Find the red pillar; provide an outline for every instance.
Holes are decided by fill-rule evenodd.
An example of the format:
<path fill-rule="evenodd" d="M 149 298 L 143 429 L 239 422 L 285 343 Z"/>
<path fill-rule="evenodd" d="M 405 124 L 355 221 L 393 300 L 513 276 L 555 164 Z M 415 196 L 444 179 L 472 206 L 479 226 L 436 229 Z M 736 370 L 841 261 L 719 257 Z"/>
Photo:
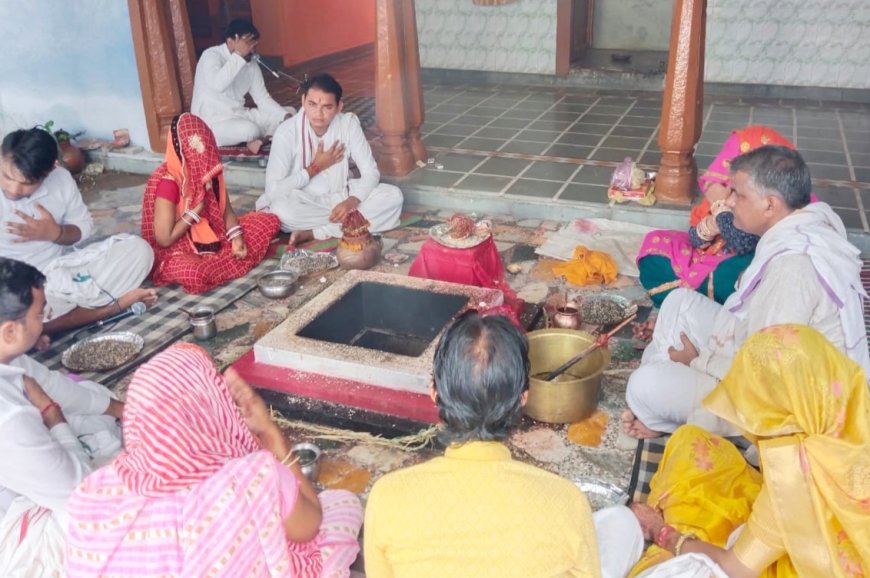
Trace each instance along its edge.
<path fill-rule="evenodd" d="M 381 172 L 386 175 L 399 176 L 407 174 L 414 169 L 418 160 L 425 161 L 427 153 L 420 136 L 420 130 L 424 117 L 414 0 L 377 0 L 375 70 L 376 78 L 375 87 L 376 125 L 381 137 L 373 143 L 373 151 Z"/>
<path fill-rule="evenodd" d="M 661 202 L 687 204 L 691 202 L 693 189 L 697 176 L 697 169 L 693 155 L 695 145 L 700 137 L 702 127 L 704 58 L 706 15 L 706 0 L 675 0 L 672 23 L 668 67 L 662 108 L 661 127 L 658 140 L 662 155 L 656 182 L 656 194 Z"/>

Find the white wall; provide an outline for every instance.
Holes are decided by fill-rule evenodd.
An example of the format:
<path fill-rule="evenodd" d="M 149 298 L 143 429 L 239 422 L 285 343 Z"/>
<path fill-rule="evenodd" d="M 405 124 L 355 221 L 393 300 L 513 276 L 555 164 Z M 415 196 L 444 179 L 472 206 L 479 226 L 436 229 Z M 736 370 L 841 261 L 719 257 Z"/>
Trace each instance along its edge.
<path fill-rule="evenodd" d="M 673 0 L 597 0 L 594 5 L 593 20 L 593 48 L 614 50 L 667 51 L 669 47 L 670 33 L 673 4 Z"/>
<path fill-rule="evenodd" d="M 521 73 L 554 74 L 556 59 L 556 0 L 520 0 L 501 6 L 476 6 L 469 0 L 415 0 L 421 65 L 425 68 L 453 69 Z"/>
<path fill-rule="evenodd" d="M 62 128 L 72 132 L 86 130 L 85 137 L 111 139 L 113 129 L 129 128 L 133 144 L 148 145 L 148 136 L 133 47 L 127 2 L 120 0 L 38 0 L 17 1 L 4 0 L 0 5 L 0 36 L 3 40 L 3 55 L 0 59 L 0 134 L 53 120 L 55 129 Z"/>
<path fill-rule="evenodd" d="M 786 85 L 865 89 L 870 87 L 870 0 L 708 0 L 708 12 L 705 80 L 716 82 Z"/>

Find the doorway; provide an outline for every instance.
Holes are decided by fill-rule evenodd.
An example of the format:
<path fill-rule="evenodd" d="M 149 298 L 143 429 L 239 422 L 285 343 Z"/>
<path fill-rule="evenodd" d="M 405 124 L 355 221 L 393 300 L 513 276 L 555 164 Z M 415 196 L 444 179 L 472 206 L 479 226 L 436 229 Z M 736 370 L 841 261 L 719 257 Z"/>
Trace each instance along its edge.
<path fill-rule="evenodd" d="M 230 21 L 237 19 L 253 20 L 250 0 L 186 0 L 187 9 L 197 58 L 206 49 L 224 42 L 224 32 Z"/>

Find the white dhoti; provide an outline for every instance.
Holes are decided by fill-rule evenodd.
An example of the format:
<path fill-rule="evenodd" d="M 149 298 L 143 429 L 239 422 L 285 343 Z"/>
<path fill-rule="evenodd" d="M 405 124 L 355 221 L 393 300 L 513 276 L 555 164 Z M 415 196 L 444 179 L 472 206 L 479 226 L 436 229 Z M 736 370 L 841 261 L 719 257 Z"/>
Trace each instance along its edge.
<path fill-rule="evenodd" d="M 341 236 L 341 224 L 329 222 L 330 213 L 336 205 L 347 199 L 347 193 L 332 193 L 320 195 L 300 190 L 274 194 L 268 211 L 278 216 L 281 222 L 282 231 L 311 230 L 317 240 Z M 370 224 L 370 232 L 375 233 L 390 230 L 399 225 L 403 199 L 400 189 L 390 184 L 380 183 L 372 191 L 360 204 L 358 209 Z"/>
<path fill-rule="evenodd" d="M 51 320 L 68 313 L 76 307 L 95 308 L 107 305 L 127 292 L 139 287 L 150 272 L 154 257 L 151 247 L 140 237 L 123 234 L 114 236 L 58 258 L 48 265 L 44 272 L 46 276 L 46 321 Z"/>
<path fill-rule="evenodd" d="M 273 111 L 265 112 L 257 108 L 249 108 L 232 117 L 225 116 L 213 118 L 202 118 L 214 134 L 218 146 L 229 146 L 247 142 L 273 134 L 284 120 L 286 114 L 295 114 L 295 109 L 291 107 L 283 107 L 283 112 L 277 112 Z"/>
<path fill-rule="evenodd" d="M 624 506 L 614 506 L 605 508 L 593 513 L 593 522 L 596 534 L 602 578 L 624 578 L 641 557 L 644 549 L 644 539 L 640 525 L 635 516 L 630 509 Z"/>
<path fill-rule="evenodd" d="M 686 289 L 676 289 L 670 293 L 663 303 L 657 319 L 651 343 L 645 349 L 639 368 L 630 375 L 627 385 L 626 398 L 628 406 L 637 418 L 647 427 L 655 431 L 670 433 L 683 424 L 692 423 L 719 435 L 729 436 L 737 434 L 736 430 L 728 423 L 712 415 L 701 407 L 701 402 L 714 388 L 718 382 L 716 378 L 686 365 L 671 361 L 668 351 L 669 347 L 684 348 L 679 334 L 684 333 L 696 347 L 708 344 L 713 333 L 722 334 L 716 324 L 722 306 L 694 291 Z"/>

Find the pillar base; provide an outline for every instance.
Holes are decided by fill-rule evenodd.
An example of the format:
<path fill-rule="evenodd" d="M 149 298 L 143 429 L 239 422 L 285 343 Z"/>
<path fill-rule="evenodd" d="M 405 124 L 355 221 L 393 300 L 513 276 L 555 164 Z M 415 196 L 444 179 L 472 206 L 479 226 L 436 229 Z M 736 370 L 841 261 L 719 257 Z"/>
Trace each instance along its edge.
<path fill-rule="evenodd" d="M 691 204 L 697 176 L 697 167 L 693 155 L 689 153 L 663 153 L 660 166 L 656 178 L 656 186 L 655 193 L 658 201 L 673 204 Z"/>
<path fill-rule="evenodd" d="M 403 135 L 383 135 L 372 143 L 373 153 L 381 174 L 389 176 L 405 176 L 417 168 L 412 143 Z"/>

